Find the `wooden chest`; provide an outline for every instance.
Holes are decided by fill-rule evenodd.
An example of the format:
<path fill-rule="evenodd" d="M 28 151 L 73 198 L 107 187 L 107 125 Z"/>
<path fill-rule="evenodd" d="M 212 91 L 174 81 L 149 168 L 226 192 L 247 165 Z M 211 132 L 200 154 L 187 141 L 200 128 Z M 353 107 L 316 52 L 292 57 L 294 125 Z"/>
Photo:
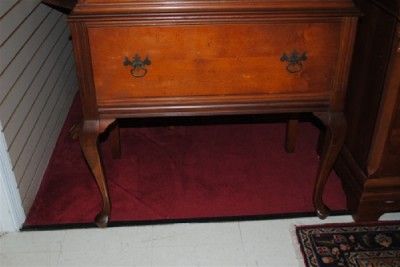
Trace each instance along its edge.
<path fill-rule="evenodd" d="M 335 168 L 342 178 L 348 201 L 348 206 L 357 221 L 376 221 L 384 212 L 400 211 L 400 20 L 400 0 L 389 0 L 373 1 L 359 0 L 359 5 L 364 15 L 360 20 L 356 41 L 353 65 L 351 71 L 348 96 L 346 102 L 346 117 L 349 123 L 345 144 Z"/>
<path fill-rule="evenodd" d="M 69 18 L 80 84 L 84 116 L 80 136 L 82 149 L 97 182 L 103 198 L 103 207 L 96 220 L 99 226 L 106 226 L 110 212 L 110 201 L 97 147 L 97 136 L 119 118 L 130 117 L 179 116 L 206 115 L 313 112 L 327 127 L 328 132 L 315 186 L 314 203 L 320 217 L 326 216 L 328 210 L 322 202 L 322 192 L 328 175 L 343 143 L 345 128 L 343 109 L 358 12 L 351 0 L 274 0 L 270 1 L 262 0 L 245 1 L 235 0 L 218 1 L 206 0 L 155 1 L 113 0 L 80 0 L 74 8 Z M 118 144 L 118 139 L 114 137 L 114 143 Z"/>

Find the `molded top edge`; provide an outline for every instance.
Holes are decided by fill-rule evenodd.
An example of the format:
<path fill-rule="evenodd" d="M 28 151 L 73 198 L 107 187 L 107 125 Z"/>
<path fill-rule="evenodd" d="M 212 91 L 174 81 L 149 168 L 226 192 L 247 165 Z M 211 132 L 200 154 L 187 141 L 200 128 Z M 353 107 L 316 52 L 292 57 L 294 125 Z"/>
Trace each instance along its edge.
<path fill-rule="evenodd" d="M 317 13 L 322 12 L 350 13 L 354 14 L 359 13 L 352 0 L 347 0 L 255 0 L 246 1 L 242 0 L 177 0 L 173 1 L 167 0 L 142 0 L 138 1 L 132 0 L 79 0 L 73 11 L 73 15 L 88 14 L 118 14 L 127 13 L 131 14 L 140 13 L 158 13 L 181 12 L 235 12 L 258 11 L 271 12 L 275 11 L 288 12 L 300 12 L 305 10 Z"/>

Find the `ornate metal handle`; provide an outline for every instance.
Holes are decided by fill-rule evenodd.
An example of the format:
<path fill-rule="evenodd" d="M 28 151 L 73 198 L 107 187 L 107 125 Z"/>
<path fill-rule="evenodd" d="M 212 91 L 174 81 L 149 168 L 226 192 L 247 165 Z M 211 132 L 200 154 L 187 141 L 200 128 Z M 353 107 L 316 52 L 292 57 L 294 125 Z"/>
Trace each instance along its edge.
<path fill-rule="evenodd" d="M 137 53 L 130 61 L 128 57 L 125 57 L 123 64 L 125 66 L 131 66 L 132 68 L 130 71 L 132 76 L 136 78 L 144 77 L 147 73 L 146 65 L 151 65 L 151 62 L 149 58 L 147 57 L 143 60 L 141 60 L 141 58 Z"/>
<path fill-rule="evenodd" d="M 299 72 L 301 71 L 303 66 L 302 62 L 306 60 L 307 60 L 307 56 L 306 52 L 305 52 L 301 54 L 294 50 L 291 54 L 288 55 L 285 53 L 282 55 L 281 60 L 283 62 L 287 61 L 288 63 L 287 68 L 288 72 L 293 73 Z"/>

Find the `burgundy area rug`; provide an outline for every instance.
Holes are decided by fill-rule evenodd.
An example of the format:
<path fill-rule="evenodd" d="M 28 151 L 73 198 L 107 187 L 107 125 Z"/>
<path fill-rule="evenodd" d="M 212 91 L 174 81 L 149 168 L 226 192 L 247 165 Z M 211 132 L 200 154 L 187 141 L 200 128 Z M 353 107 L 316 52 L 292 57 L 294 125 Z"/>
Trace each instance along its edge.
<path fill-rule="evenodd" d="M 111 222 L 122 221 L 148 221 L 271 215 L 305 213 L 313 211 L 312 194 L 318 163 L 316 148 L 319 130 L 309 122 L 301 123 L 296 151 L 289 155 L 284 149 L 285 123 L 265 121 L 255 116 L 239 120 L 228 117 L 215 119 L 195 118 L 161 120 L 161 124 L 151 120 L 129 121 L 124 124 L 136 123 L 136 127 L 121 127 L 122 158 L 112 159 L 108 140 L 100 144 L 112 203 Z M 82 155 L 78 141 L 69 137 L 69 129 L 81 119 L 79 99 L 76 99 L 71 109 L 54 151 L 35 201 L 27 217 L 25 227 L 77 223 L 91 223 L 100 208 L 100 194 Z M 327 185 L 325 195 L 326 203 L 334 210 L 345 210 L 345 197 L 338 177 L 332 173 Z M 173 126 L 173 122 L 183 122 Z"/>
<path fill-rule="evenodd" d="M 296 227 L 296 233 L 303 255 L 306 267 L 331 267 L 335 266 L 356 267 L 400 267 L 400 221 L 369 224 L 338 224 L 322 225 L 304 226 Z"/>

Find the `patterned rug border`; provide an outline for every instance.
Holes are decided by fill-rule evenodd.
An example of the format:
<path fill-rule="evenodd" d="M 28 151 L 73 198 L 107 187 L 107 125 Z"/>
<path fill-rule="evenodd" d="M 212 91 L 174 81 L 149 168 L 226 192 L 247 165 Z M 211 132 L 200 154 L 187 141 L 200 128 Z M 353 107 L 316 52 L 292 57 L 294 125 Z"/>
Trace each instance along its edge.
<path fill-rule="evenodd" d="M 295 225 L 296 229 L 296 233 L 297 231 L 297 229 L 304 228 L 326 228 L 343 225 L 344 227 L 349 226 L 365 226 L 384 225 L 391 225 L 400 224 L 400 219 L 398 220 L 392 220 L 373 222 L 366 222 L 358 223 L 354 222 L 338 223 L 327 223 L 319 224 L 299 225 Z"/>
<path fill-rule="evenodd" d="M 336 228 L 362 227 L 386 226 L 400 225 L 400 220 L 386 220 L 388 221 L 368 222 L 358 223 L 354 222 L 346 223 L 329 223 L 321 224 L 299 225 L 295 225 L 295 236 L 297 248 L 296 250 L 300 252 L 303 259 L 303 262 L 306 267 L 312 267 L 306 254 L 305 247 L 301 240 L 300 231 L 302 230 L 313 229 Z"/>

